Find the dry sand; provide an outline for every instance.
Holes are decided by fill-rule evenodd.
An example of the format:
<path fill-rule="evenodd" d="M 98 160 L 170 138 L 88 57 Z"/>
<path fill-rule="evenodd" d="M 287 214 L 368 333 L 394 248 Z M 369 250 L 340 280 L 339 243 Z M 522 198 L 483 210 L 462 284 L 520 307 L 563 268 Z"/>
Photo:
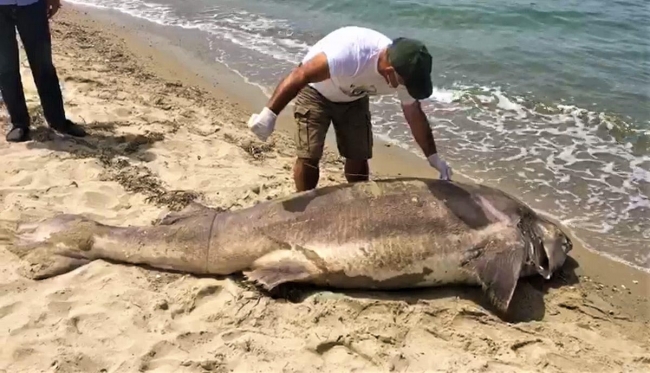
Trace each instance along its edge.
<path fill-rule="evenodd" d="M 18 275 L 19 261 L 0 244 L 0 372 L 348 372 L 640 372 L 650 370 L 647 276 L 578 248 L 567 268 L 548 284 L 536 279 L 521 281 L 509 323 L 496 317 L 486 307 L 477 289 L 451 288 L 397 294 L 299 290 L 288 300 L 270 298 L 232 278 L 202 278 L 98 261 L 63 275 L 36 283 Z M 94 21 L 66 4 L 53 23 L 54 59 L 65 91 L 66 107 L 71 118 L 84 124 L 91 134 L 82 140 L 59 136 L 44 128 L 38 99 L 27 63 L 23 62 L 24 84 L 37 129 L 33 141 L 16 145 L 0 141 L 0 224 L 32 220 L 64 212 L 84 214 L 101 222 L 116 225 L 148 225 L 168 210 L 180 208 L 194 198 L 207 205 L 235 209 L 291 192 L 292 143 L 290 136 L 278 131 L 269 145 L 256 142 L 244 126 L 251 109 L 191 77 L 170 58 L 156 54 L 156 68 L 151 68 L 151 46 L 121 39 L 128 31 Z M 322 185 L 341 182 L 341 163 L 330 153 Z M 378 159 L 395 159 L 396 150 L 378 145 Z M 404 162 L 399 170 L 410 170 Z"/>

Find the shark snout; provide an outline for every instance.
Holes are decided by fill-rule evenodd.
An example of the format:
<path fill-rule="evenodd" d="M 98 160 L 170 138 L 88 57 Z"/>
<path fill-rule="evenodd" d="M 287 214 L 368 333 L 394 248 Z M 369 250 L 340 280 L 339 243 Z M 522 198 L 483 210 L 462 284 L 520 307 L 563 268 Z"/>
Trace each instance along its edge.
<path fill-rule="evenodd" d="M 538 273 L 549 280 L 553 273 L 560 269 L 563 265 L 569 253 L 573 248 L 573 244 L 569 236 L 562 231 L 557 225 L 542 218 L 536 225 L 535 233 L 538 238 L 537 244 L 533 245 L 532 252 L 533 260 Z"/>

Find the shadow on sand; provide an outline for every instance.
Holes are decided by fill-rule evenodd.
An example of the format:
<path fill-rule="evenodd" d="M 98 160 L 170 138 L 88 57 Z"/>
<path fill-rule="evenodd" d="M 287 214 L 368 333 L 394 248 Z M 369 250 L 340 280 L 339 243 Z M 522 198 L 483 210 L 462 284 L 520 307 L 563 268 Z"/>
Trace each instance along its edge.
<path fill-rule="evenodd" d="M 520 279 L 512 299 L 507 313 L 503 314 L 491 305 L 480 287 L 459 285 L 434 287 L 410 290 L 380 291 L 358 290 L 349 290 L 319 287 L 314 285 L 298 283 L 287 283 L 280 285 L 270 292 L 262 289 L 248 282 L 241 273 L 225 276 L 203 275 L 191 275 L 197 278 L 210 278 L 220 280 L 230 279 L 241 286 L 274 299 L 298 304 L 319 293 L 330 293 L 348 297 L 352 299 L 376 301 L 397 301 L 412 305 L 423 302 L 457 298 L 474 303 L 505 322 L 517 323 L 543 320 L 546 314 L 545 297 L 551 289 L 557 289 L 578 284 L 580 280 L 575 270 L 580 266 L 577 261 L 569 256 L 562 267 L 553 276 L 550 280 L 545 280 L 540 276 L 536 275 Z M 181 276 L 188 273 L 179 271 L 156 268 L 146 265 L 138 265 L 121 263 L 103 259 L 108 262 L 119 265 L 135 266 L 158 272 L 174 274 Z M 483 317 L 489 315 L 479 312 L 474 316 Z"/>
<path fill-rule="evenodd" d="M 356 291 L 319 288 L 315 286 L 291 283 L 282 285 L 270 292 L 259 290 L 264 294 L 276 299 L 282 299 L 294 303 L 300 303 L 317 293 L 324 291 L 341 294 L 355 299 L 389 301 L 400 301 L 409 304 L 416 304 L 421 301 L 431 301 L 457 297 L 477 304 L 504 321 L 516 323 L 542 320 L 546 314 L 546 307 L 544 298 L 550 290 L 574 285 L 580 282 L 575 271 L 579 266 L 577 261 L 569 256 L 560 270 L 556 272 L 550 280 L 545 280 L 540 276 L 533 276 L 520 279 L 514 294 L 507 313 L 503 314 L 490 304 L 479 286 L 443 286 L 412 290 L 386 291 Z M 239 282 L 243 282 L 243 278 L 239 276 L 230 276 Z"/>
<path fill-rule="evenodd" d="M 116 128 L 129 126 L 127 122 L 95 122 L 84 125 L 89 134 L 82 138 L 61 134 L 44 125 L 34 126 L 31 132 L 30 140 L 27 144 L 28 149 L 46 149 L 58 152 L 65 152 L 76 158 L 95 158 L 106 164 L 110 163 L 114 158 L 121 156 L 136 160 L 147 162 L 155 160 L 155 155 L 147 150 L 154 144 L 164 139 L 164 135 L 159 133 L 152 133 L 132 135 L 119 135 L 114 132 Z"/>

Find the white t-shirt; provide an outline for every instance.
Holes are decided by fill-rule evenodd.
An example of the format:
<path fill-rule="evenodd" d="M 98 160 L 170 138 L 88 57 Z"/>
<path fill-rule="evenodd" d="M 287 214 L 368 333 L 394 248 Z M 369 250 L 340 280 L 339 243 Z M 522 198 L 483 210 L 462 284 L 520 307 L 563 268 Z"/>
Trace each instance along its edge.
<path fill-rule="evenodd" d="M 376 70 L 380 51 L 391 44 L 392 40 L 383 34 L 371 29 L 353 26 L 348 26 L 335 30 L 313 45 L 303 59 L 303 63 L 319 53 L 324 52 L 327 57 L 330 71 L 330 79 L 310 85 L 332 102 L 350 102 L 367 95 L 380 95 L 397 93 L 401 102 L 405 104 L 415 102 L 414 98 L 410 96 L 405 86 L 400 85 L 396 88 L 391 87 L 382 75 Z"/>

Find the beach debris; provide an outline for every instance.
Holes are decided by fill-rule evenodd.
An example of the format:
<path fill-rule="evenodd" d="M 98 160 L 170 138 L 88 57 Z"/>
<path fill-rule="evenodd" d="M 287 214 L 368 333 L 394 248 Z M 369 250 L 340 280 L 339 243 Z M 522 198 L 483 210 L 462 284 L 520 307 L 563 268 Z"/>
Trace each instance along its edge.
<path fill-rule="evenodd" d="M 154 309 L 158 310 L 167 310 L 169 309 L 169 305 L 167 301 L 168 300 L 160 300 L 154 307 Z"/>

